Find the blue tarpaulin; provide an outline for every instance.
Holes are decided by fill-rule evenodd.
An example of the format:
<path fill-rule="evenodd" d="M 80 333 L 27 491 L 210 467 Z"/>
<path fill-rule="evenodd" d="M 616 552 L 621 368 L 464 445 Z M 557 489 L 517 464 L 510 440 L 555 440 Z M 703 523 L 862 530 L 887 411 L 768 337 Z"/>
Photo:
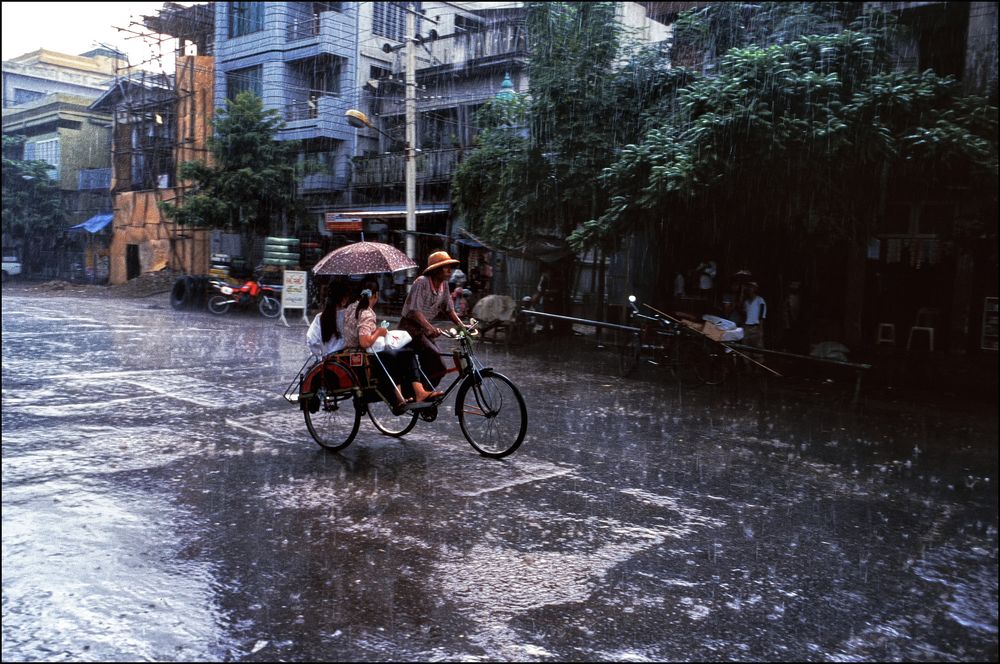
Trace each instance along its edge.
<path fill-rule="evenodd" d="M 85 230 L 91 233 L 95 233 L 106 227 L 113 219 L 113 213 L 109 213 L 107 214 L 98 214 L 79 224 L 72 226 L 67 230 Z"/>

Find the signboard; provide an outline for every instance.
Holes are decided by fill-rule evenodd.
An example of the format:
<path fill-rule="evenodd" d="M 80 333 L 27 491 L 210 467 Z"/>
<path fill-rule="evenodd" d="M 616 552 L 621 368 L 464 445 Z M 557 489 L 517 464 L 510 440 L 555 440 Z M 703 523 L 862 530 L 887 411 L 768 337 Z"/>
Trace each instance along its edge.
<path fill-rule="evenodd" d="M 345 216 L 339 213 L 325 213 L 325 226 L 327 230 L 335 232 L 363 232 L 363 222 L 361 218 Z"/>
<path fill-rule="evenodd" d="M 282 303 L 281 321 L 288 327 L 288 323 L 285 317 L 285 309 L 302 309 L 302 319 L 308 324 L 307 312 L 308 298 L 307 279 L 308 275 L 307 271 L 285 270 L 281 297 Z"/>

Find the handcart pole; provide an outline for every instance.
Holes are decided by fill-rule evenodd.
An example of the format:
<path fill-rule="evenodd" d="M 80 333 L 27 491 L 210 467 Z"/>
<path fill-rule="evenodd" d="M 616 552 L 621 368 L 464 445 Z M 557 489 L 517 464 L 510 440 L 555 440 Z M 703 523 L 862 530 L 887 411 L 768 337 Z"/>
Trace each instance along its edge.
<path fill-rule="evenodd" d="M 757 361 L 745 354 L 732 348 L 726 344 L 707 337 L 706 338 L 727 348 L 741 357 L 764 369 L 778 377 L 783 377 L 780 373 Z M 660 315 L 677 324 L 683 325 L 682 321 L 643 302 L 643 305 Z"/>

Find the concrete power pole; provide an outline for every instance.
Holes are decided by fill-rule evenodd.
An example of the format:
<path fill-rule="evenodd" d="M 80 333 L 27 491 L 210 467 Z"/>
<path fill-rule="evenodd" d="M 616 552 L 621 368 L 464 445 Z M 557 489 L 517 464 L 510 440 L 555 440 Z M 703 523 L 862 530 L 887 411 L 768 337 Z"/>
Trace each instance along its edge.
<path fill-rule="evenodd" d="M 415 4 L 408 1 L 406 16 L 406 66 L 405 89 L 406 148 L 405 175 L 406 197 L 406 255 L 419 263 L 416 253 L 416 162 L 416 52 L 415 54 L 417 30 Z"/>

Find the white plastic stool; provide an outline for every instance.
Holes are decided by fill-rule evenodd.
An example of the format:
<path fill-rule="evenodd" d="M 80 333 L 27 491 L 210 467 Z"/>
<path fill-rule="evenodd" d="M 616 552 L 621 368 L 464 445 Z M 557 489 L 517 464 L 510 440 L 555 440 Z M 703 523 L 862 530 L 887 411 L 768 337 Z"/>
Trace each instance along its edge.
<path fill-rule="evenodd" d="M 876 343 L 878 344 L 887 343 L 891 345 L 895 345 L 895 327 L 893 323 L 879 323 Z"/>

